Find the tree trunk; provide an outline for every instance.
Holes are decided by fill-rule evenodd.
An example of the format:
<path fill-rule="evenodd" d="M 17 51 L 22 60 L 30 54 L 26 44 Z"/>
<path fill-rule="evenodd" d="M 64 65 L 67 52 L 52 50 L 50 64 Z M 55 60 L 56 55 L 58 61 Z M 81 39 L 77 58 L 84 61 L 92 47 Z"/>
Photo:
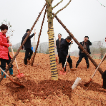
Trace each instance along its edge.
<path fill-rule="evenodd" d="M 48 25 L 48 29 L 49 43 L 49 55 L 50 59 L 51 73 L 51 79 L 54 80 L 58 80 L 58 76 L 56 62 L 55 54 L 54 41 L 54 34 L 53 23 L 52 10 L 52 0 L 46 0 L 47 7 L 47 11 Z"/>

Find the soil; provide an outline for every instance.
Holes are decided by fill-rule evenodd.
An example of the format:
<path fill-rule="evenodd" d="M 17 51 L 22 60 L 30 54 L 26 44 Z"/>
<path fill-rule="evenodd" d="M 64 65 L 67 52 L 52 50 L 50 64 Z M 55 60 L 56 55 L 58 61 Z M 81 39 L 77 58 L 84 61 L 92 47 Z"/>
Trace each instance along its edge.
<path fill-rule="evenodd" d="M 87 87 L 83 85 L 89 81 L 92 74 L 94 73 L 95 69 L 95 68 L 91 62 L 90 63 L 90 68 L 88 69 L 86 68 L 86 64 L 84 58 L 76 70 L 70 70 L 70 69 L 67 63 L 67 71 L 66 75 L 62 75 L 58 74 L 58 79 L 59 77 L 58 81 L 55 81 L 51 80 L 51 75 L 50 64 L 49 55 L 47 54 L 38 53 L 35 58 L 33 66 L 30 65 L 24 66 L 23 61 L 24 57 L 24 53 L 19 53 L 19 54 L 16 59 L 17 59 L 18 64 L 20 72 L 24 74 L 24 77 L 20 78 L 17 78 L 16 75 L 18 75 L 17 66 L 16 68 L 15 62 L 13 63 L 14 67 L 13 68 L 15 77 L 11 76 L 14 80 L 15 81 L 20 83 L 24 85 L 26 87 L 22 88 L 18 86 L 17 86 L 7 78 L 5 78 L 1 81 L 0 86 L 0 106 L 106 106 L 106 89 L 103 89 L 102 87 L 102 83 L 103 81 L 100 73 L 97 71 L 96 75 L 94 77 L 92 82 Z M 73 91 L 71 88 L 71 87 L 78 76 L 79 77 L 83 80 L 82 81 Z M 76 64 L 78 57 L 73 57 L 72 55 L 73 67 L 74 69 Z M 101 67 L 104 72 L 106 68 L 106 60 L 105 60 L 100 67 Z M 60 63 L 59 65 L 57 61 L 57 67 L 58 73 L 62 69 Z M 99 64 L 101 60 L 97 59 L 94 60 Z"/>

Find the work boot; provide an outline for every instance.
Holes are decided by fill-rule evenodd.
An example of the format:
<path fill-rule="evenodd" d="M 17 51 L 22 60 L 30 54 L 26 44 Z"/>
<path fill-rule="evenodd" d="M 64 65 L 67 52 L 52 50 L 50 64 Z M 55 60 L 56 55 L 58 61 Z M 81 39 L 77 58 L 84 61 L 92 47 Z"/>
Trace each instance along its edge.
<path fill-rule="evenodd" d="M 103 84 L 102 88 L 106 89 L 106 71 L 104 71 L 104 73 L 102 75 L 103 80 Z"/>
<path fill-rule="evenodd" d="M 77 62 L 76 67 L 77 68 L 79 64 Z"/>
<path fill-rule="evenodd" d="M 102 88 L 106 89 L 106 79 L 103 79 L 103 84 Z"/>
<path fill-rule="evenodd" d="M 9 71 L 10 75 L 13 75 L 13 69 L 11 68 L 9 68 Z"/>
<path fill-rule="evenodd" d="M 3 75 L 3 72 L 1 70 L 1 75 Z M 6 75 L 3 77 L 6 78 Z M 5 71 L 4 69 L 3 71 Z"/>
<path fill-rule="evenodd" d="M 72 64 L 73 63 L 69 63 L 70 70 L 72 67 L 73 69 Z"/>
<path fill-rule="evenodd" d="M 30 60 L 28 58 L 27 63 L 28 64 L 30 64 Z"/>
<path fill-rule="evenodd" d="M 89 64 L 87 64 L 87 70 L 89 68 Z"/>
<path fill-rule="evenodd" d="M 27 65 L 27 59 L 24 59 L 24 64 Z"/>

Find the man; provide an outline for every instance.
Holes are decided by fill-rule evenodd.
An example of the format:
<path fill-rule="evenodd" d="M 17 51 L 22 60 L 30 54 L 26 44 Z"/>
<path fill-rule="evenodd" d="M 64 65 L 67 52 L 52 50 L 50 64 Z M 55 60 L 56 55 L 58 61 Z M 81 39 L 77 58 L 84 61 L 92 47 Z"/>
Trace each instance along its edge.
<path fill-rule="evenodd" d="M 67 38 L 62 41 L 60 47 L 61 45 L 60 50 L 60 57 L 62 64 L 62 68 L 65 68 L 64 67 L 64 65 L 66 61 L 66 57 L 67 58 L 67 62 L 68 62 L 71 70 L 72 66 L 72 59 L 71 59 L 69 54 L 68 56 L 68 52 L 69 46 L 72 42 L 71 39 L 73 39 L 69 36 L 67 36 Z M 65 69 L 63 69 L 65 71 L 60 71 L 60 75 L 61 74 L 65 75 L 66 73 L 66 66 Z M 71 42 L 70 43 L 70 41 L 71 41 Z"/>
<path fill-rule="evenodd" d="M 80 43 L 86 51 L 90 54 L 91 54 L 89 46 L 93 44 L 89 41 L 89 37 L 87 35 L 86 37 L 85 35 L 84 40 L 85 41 L 81 42 Z M 89 61 L 87 55 L 78 47 L 80 50 L 79 55 L 79 59 L 76 64 L 76 69 L 84 56 L 84 58 L 85 58 L 87 66 L 87 70 L 89 67 Z"/>
<path fill-rule="evenodd" d="M 27 65 L 27 61 L 31 61 L 30 60 L 33 53 L 33 51 L 31 49 L 31 38 L 36 34 L 35 30 L 34 33 L 28 37 L 28 38 L 24 45 L 24 49 L 27 51 L 25 53 L 24 64 Z M 30 33 L 30 29 L 27 29 L 26 32 L 22 38 L 22 40 L 21 45 L 22 43 L 26 37 L 28 33 L 29 34 Z M 23 49 L 23 48 L 22 47 L 22 49 Z M 27 59 L 28 59 L 29 60 L 27 60 Z"/>
<path fill-rule="evenodd" d="M 61 63 L 60 54 L 60 47 L 61 43 L 63 40 L 63 38 L 61 38 L 62 36 L 59 32 L 58 37 L 58 39 L 56 41 L 57 50 L 59 59 L 59 63 Z"/>

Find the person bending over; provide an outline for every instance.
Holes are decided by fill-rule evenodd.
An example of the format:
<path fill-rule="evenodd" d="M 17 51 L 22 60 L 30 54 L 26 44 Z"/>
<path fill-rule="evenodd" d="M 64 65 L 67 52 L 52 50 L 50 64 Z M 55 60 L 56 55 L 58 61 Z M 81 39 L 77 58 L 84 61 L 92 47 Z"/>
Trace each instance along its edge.
<path fill-rule="evenodd" d="M 67 36 L 67 38 L 62 41 L 60 47 L 60 57 L 62 64 L 62 68 L 65 68 L 64 67 L 64 65 L 66 61 L 66 57 L 67 58 L 67 62 L 68 62 L 71 70 L 72 66 L 72 59 L 71 59 L 69 54 L 68 56 L 68 52 L 69 46 L 72 42 L 71 39 L 73 39 L 69 36 Z M 66 73 L 66 66 L 65 69 L 63 69 L 65 71 L 60 71 L 60 75 L 61 74 L 65 75 Z"/>
<path fill-rule="evenodd" d="M 25 53 L 24 64 L 27 65 L 27 61 L 30 61 L 31 57 L 33 53 L 33 51 L 31 49 L 31 38 L 37 33 L 35 32 L 31 35 L 30 35 L 22 48 L 23 50 L 23 48 L 27 51 Z M 28 33 L 29 34 L 30 33 L 30 29 L 27 29 L 26 32 L 22 38 L 21 44 L 22 46 L 22 43 L 26 37 Z"/>

